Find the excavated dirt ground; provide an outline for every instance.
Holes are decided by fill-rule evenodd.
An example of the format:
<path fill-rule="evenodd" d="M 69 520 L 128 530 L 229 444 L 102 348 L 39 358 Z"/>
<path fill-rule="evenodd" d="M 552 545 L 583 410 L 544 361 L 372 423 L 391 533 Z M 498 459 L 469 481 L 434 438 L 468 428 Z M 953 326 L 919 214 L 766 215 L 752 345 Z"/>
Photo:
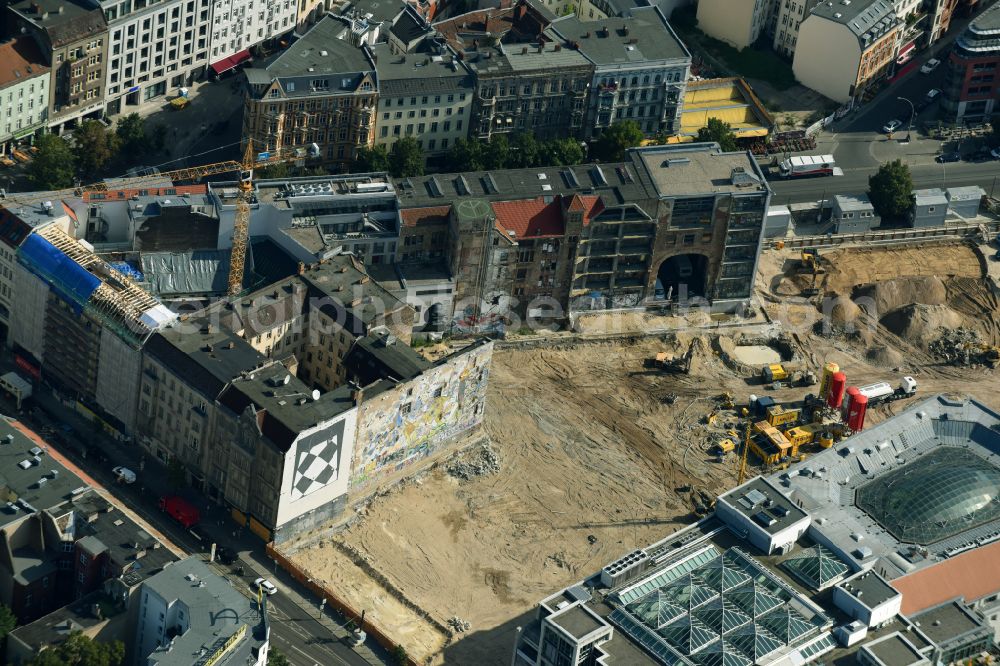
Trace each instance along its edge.
<path fill-rule="evenodd" d="M 714 494 L 735 481 L 735 458 L 718 463 L 707 450 L 732 419 L 725 414 L 712 429 L 701 422 L 723 390 L 731 391 L 739 405 L 752 393 L 773 395 L 777 401 L 800 399 L 809 389 L 768 390 L 726 368 L 705 335 L 689 375 L 670 375 L 644 369 L 644 361 L 660 350 L 684 353 L 692 337 L 684 332 L 673 345 L 653 338 L 597 343 L 559 343 L 557 348 L 499 351 L 495 354 L 484 433 L 501 459 L 501 472 L 461 482 L 445 474 L 444 464 L 372 501 L 351 527 L 293 555 L 293 559 L 381 625 L 414 655 L 431 663 L 507 665 L 517 626 L 526 622 L 540 599 L 588 575 L 630 550 L 662 538 L 692 517 L 685 485 Z M 987 341 L 999 342 L 1000 304 L 972 249 L 959 245 L 915 250 L 841 250 L 824 255 L 823 294 L 842 299 L 833 315 L 861 330 L 823 335 L 816 332 L 822 306 L 797 296 L 812 278 L 796 274 L 797 253 L 769 251 L 762 259 L 757 292 L 770 320 L 780 321 L 795 341 L 796 353 L 818 370 L 824 360 L 838 362 L 852 384 L 897 380 L 903 373 L 916 376 L 923 396 L 938 392 L 971 393 L 993 409 L 1000 409 L 1000 372 L 979 368 L 959 368 L 941 364 L 925 349 L 939 323 L 977 327 Z M 455 616 L 472 626 L 449 641 L 442 627 Z M 909 404 L 901 402 L 870 410 L 868 422 L 876 422 Z M 671 406 L 662 401 L 668 392 L 678 396 Z"/>

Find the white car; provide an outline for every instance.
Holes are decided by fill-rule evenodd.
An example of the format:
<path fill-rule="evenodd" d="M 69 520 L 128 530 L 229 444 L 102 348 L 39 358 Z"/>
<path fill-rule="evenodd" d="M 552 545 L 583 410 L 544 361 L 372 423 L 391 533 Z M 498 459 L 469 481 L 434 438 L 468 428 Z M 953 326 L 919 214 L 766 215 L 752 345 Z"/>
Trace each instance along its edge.
<path fill-rule="evenodd" d="M 276 593 L 277 589 L 275 585 L 272 582 L 262 577 L 261 578 L 257 578 L 254 582 L 255 587 L 261 589 L 266 594 L 270 596 Z"/>
<path fill-rule="evenodd" d="M 884 124 L 883 131 L 888 134 L 894 132 L 902 126 L 902 122 L 897 119 L 893 119 Z"/>
<path fill-rule="evenodd" d="M 935 70 L 942 62 L 936 58 L 932 58 L 925 63 L 920 69 L 921 73 L 925 74 L 929 74 Z"/>
<path fill-rule="evenodd" d="M 135 482 L 137 477 L 134 471 L 122 466 L 116 466 L 112 471 L 120 483 L 131 484 Z"/>
<path fill-rule="evenodd" d="M 990 154 L 993 159 L 1000 160 L 1000 147 L 992 149 L 990 153 Z"/>

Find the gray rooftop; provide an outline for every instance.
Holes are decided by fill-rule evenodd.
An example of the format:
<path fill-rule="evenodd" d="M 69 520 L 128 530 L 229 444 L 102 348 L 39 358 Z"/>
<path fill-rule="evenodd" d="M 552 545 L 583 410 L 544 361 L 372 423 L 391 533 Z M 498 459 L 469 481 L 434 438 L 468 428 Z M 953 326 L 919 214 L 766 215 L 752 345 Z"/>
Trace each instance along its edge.
<path fill-rule="evenodd" d="M 101 591 L 95 591 L 28 624 L 19 627 L 10 634 L 37 652 L 44 647 L 57 645 L 66 640 L 73 631 L 92 631 L 121 612 L 111 599 Z M 95 604 L 101 608 L 102 618 L 98 618 L 93 611 Z M 122 640 L 128 637 L 120 636 Z"/>
<path fill-rule="evenodd" d="M 0 416 L 0 486 L 5 492 L 2 500 L 7 503 L 6 507 L 0 505 L 0 525 L 11 523 L 33 513 L 51 508 L 69 499 L 75 489 L 86 488 L 85 482 L 47 455 L 46 444 L 34 441 L 13 426 L 14 420 Z"/>
<path fill-rule="evenodd" d="M 607 628 L 607 625 L 598 618 L 583 605 L 577 604 L 566 610 L 551 617 L 552 622 L 566 631 L 572 636 L 578 639 L 582 639 L 594 632 Z"/>
<path fill-rule="evenodd" d="M 861 650 L 874 656 L 879 664 L 883 666 L 913 666 L 930 663 L 903 635 L 897 632 L 863 645 Z"/>
<path fill-rule="evenodd" d="M 678 60 L 689 61 L 691 56 L 685 46 L 676 35 L 657 7 L 638 7 L 630 11 L 630 17 L 619 17 L 603 19 L 598 23 L 592 21 L 584 22 L 575 15 L 562 17 L 553 22 L 546 32 L 557 35 L 567 42 L 578 45 L 579 52 L 598 67 L 605 65 L 642 64 L 652 61 Z"/>
<path fill-rule="evenodd" d="M 890 0 L 856 0 L 846 4 L 840 1 L 829 3 L 819 2 L 812 11 L 813 14 L 844 25 L 856 35 L 860 37 L 868 33 L 878 36 L 885 33 L 888 28 L 897 23 L 894 6 Z"/>
<path fill-rule="evenodd" d="M 261 620 L 254 601 L 236 590 L 228 580 L 216 574 L 196 556 L 175 563 L 145 582 L 146 586 L 168 602 L 180 602 L 188 609 L 188 630 L 174 639 L 172 650 L 158 650 L 149 656 L 149 664 L 159 666 L 189 666 L 202 663 L 195 657 L 206 647 L 204 654 L 210 656 L 218 650 L 244 625 L 247 630 L 246 635 L 216 663 L 221 665 L 242 664 L 263 645 L 266 639 L 262 634 Z"/>
<path fill-rule="evenodd" d="M 373 71 L 373 65 L 363 49 L 337 37 L 345 30 L 343 24 L 331 15 L 327 15 L 276 59 L 267 65 L 266 69 L 272 76 L 277 78 L 310 77 L 320 78 L 330 75 L 339 75 L 358 74 Z M 331 82 L 329 94 L 336 92 L 341 86 L 339 80 Z M 294 94 L 309 94 L 308 88 L 303 91 L 296 90 Z"/>
<path fill-rule="evenodd" d="M 756 477 L 748 482 L 720 496 L 718 502 L 726 504 L 746 517 L 772 535 L 807 517 L 806 513 L 783 495 L 781 491 L 763 477 Z"/>
<path fill-rule="evenodd" d="M 345 365 L 353 376 L 364 386 L 383 379 L 395 381 L 406 381 L 415 377 L 433 365 L 404 342 L 400 341 L 383 330 L 379 330 L 357 341 L 343 361 Z"/>
<path fill-rule="evenodd" d="M 843 212 L 865 212 L 875 210 L 867 194 L 840 194 L 834 195 L 833 200 L 835 208 Z"/>
<path fill-rule="evenodd" d="M 145 346 L 146 351 L 179 377 L 184 377 L 192 387 L 211 399 L 217 397 L 227 383 L 234 377 L 258 367 L 263 357 L 244 340 L 231 331 L 222 329 L 199 320 L 178 321 L 173 327 L 162 330 L 150 337 Z"/>
<path fill-rule="evenodd" d="M 874 608 L 901 595 L 901 594 L 874 571 L 868 570 L 842 583 L 839 587 L 869 608 Z"/>
<path fill-rule="evenodd" d="M 945 206 L 949 203 L 944 189 L 938 188 L 930 188 L 928 189 L 920 189 L 913 192 L 915 203 L 918 207 L 940 205 Z"/>
<path fill-rule="evenodd" d="M 652 146 L 630 150 L 633 161 L 643 165 L 656 190 L 661 197 L 714 193 L 751 193 L 768 191 L 768 185 L 754 159 L 746 152 L 722 152 L 716 143 L 695 143 L 664 146 Z"/>
<path fill-rule="evenodd" d="M 226 292 L 228 284 L 230 250 L 197 250 L 186 252 L 157 252 L 141 253 L 140 258 L 142 272 L 154 295 L 161 297 L 188 295 L 221 294 Z"/>
<path fill-rule="evenodd" d="M 938 645 L 942 645 L 971 633 L 983 631 L 990 632 L 985 622 L 972 611 L 962 605 L 959 601 L 955 600 L 941 604 L 914 615 L 910 619 L 919 626 L 923 633 Z"/>
<path fill-rule="evenodd" d="M 462 62 L 450 55 L 440 55 L 427 50 L 401 54 L 392 54 L 388 43 L 380 43 L 371 48 L 377 59 L 375 67 L 378 74 L 380 96 L 385 97 L 411 95 L 458 94 L 464 92 L 470 95 L 474 89 L 473 77 Z"/>
<path fill-rule="evenodd" d="M 488 60 L 481 60 L 474 66 L 480 71 L 505 70 L 500 61 L 506 62 L 509 70 L 516 72 L 524 72 L 553 70 L 588 67 L 591 63 L 578 51 L 558 45 L 546 44 L 540 47 L 530 44 L 511 44 L 502 46 L 502 58 L 492 58 Z M 552 76 L 558 76 L 558 72 L 554 71 Z"/>
<path fill-rule="evenodd" d="M 341 10 L 343 15 L 347 16 L 355 13 L 360 16 L 370 16 L 371 21 L 380 23 L 391 20 L 397 16 L 400 11 L 404 8 L 405 4 L 403 0 L 352 0 L 343 6 Z"/>

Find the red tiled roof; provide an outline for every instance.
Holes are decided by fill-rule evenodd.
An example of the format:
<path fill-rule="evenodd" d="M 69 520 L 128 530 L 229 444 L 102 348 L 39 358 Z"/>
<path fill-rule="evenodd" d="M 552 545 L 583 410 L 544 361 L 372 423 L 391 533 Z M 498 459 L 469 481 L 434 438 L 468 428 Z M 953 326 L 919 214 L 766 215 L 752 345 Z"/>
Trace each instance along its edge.
<path fill-rule="evenodd" d="M 143 193 L 149 196 L 179 196 L 193 194 L 207 194 L 207 185 L 201 184 L 199 185 L 185 185 L 157 188 L 158 187 L 122 189 L 111 189 L 99 192 L 84 192 L 83 197 L 84 202 L 97 201 L 106 201 L 125 200 Z"/>
<path fill-rule="evenodd" d="M 514 231 L 514 238 L 537 238 L 562 236 L 564 232 L 561 197 L 556 197 L 547 203 L 543 197 L 531 199 L 495 202 L 491 203 L 498 224 L 506 231 Z"/>
<path fill-rule="evenodd" d="M 410 227 L 414 227 L 424 224 L 430 224 L 443 222 L 447 220 L 451 210 L 450 205 L 405 209 L 400 212 L 400 215 L 403 226 Z"/>
<path fill-rule="evenodd" d="M 604 210 L 604 206 L 600 197 L 596 195 L 582 195 L 574 194 L 567 207 L 567 211 L 579 212 L 583 212 L 583 225 L 587 226 L 592 219 L 598 215 Z"/>
<path fill-rule="evenodd" d="M 903 594 L 901 613 L 909 615 L 961 596 L 970 603 L 987 596 L 1000 592 L 1000 541 L 953 557 L 934 565 L 894 580 L 890 584 Z"/>
<path fill-rule="evenodd" d="M 33 39 L 27 36 L 22 36 L 0 45 L 0 89 L 16 82 L 49 72 L 49 67 L 45 65 L 42 55 Z"/>

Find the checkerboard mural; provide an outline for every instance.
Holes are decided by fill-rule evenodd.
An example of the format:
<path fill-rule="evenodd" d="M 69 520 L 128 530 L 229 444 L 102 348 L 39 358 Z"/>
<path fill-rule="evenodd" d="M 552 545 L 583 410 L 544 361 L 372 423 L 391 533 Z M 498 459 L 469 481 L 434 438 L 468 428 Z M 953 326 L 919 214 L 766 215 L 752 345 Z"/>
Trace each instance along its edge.
<path fill-rule="evenodd" d="M 312 434 L 299 441 L 297 445 L 296 462 L 292 486 L 292 499 L 299 499 L 323 487 L 338 477 L 341 459 L 342 446 L 344 435 L 344 420 L 341 420 L 326 429 Z"/>

